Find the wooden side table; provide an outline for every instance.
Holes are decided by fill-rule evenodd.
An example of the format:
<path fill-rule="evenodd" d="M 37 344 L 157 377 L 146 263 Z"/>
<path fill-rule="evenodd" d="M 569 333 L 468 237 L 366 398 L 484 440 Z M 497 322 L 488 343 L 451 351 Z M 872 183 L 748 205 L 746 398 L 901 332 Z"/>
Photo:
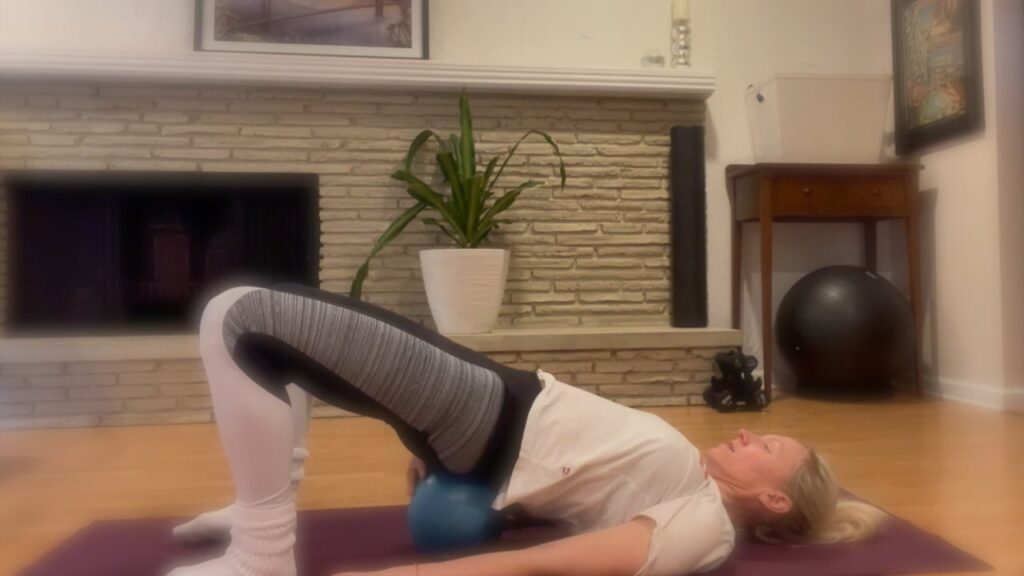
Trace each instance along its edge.
<path fill-rule="evenodd" d="M 772 323 L 772 257 L 773 223 L 778 222 L 862 222 L 865 230 L 866 269 L 877 271 L 877 221 L 898 219 L 905 222 L 911 305 L 914 319 L 914 339 L 912 376 L 916 393 L 921 394 L 920 359 L 922 320 L 920 295 L 919 258 L 920 242 L 917 215 L 918 176 L 921 166 L 904 164 L 852 165 L 760 163 L 751 165 L 729 165 L 726 170 L 727 187 L 731 198 L 733 227 L 732 240 L 732 288 L 733 326 L 740 329 L 741 313 L 740 293 L 742 224 L 746 222 L 761 222 L 761 264 L 762 330 L 766 395 L 771 398 L 773 336 Z"/>

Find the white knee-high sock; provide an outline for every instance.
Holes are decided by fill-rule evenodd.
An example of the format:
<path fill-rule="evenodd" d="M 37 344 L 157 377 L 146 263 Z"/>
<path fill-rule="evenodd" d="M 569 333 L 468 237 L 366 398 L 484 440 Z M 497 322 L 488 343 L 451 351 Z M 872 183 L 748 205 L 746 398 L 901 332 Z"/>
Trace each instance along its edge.
<path fill-rule="evenodd" d="M 234 361 L 224 342 L 223 333 L 224 317 L 231 305 L 253 288 L 242 288 L 227 291 L 212 299 L 205 309 L 200 325 L 200 351 L 210 386 L 218 428 L 235 484 L 236 498 L 233 511 L 232 540 L 224 556 L 201 564 L 174 570 L 171 576 L 295 576 L 296 567 L 293 553 L 296 513 L 291 469 L 290 465 L 295 427 L 289 405 L 252 380 Z"/>
<path fill-rule="evenodd" d="M 297 576 L 294 553 L 296 517 L 295 504 L 291 502 L 276 506 L 255 508 L 236 502 L 233 509 L 233 526 L 231 530 L 231 543 L 223 556 L 196 565 L 177 568 L 166 576 Z"/>
<path fill-rule="evenodd" d="M 293 383 L 286 387 L 291 407 L 293 428 L 293 443 L 291 463 L 291 475 L 293 487 L 293 500 L 297 493 L 298 485 L 304 476 L 304 463 L 310 453 L 304 448 L 313 399 L 305 390 Z M 175 539 L 182 542 L 196 543 L 227 538 L 232 528 L 234 504 L 214 510 L 205 512 L 190 520 L 173 528 L 172 533 Z"/>
<path fill-rule="evenodd" d="M 191 543 L 197 543 L 228 538 L 233 526 L 235 505 L 231 504 L 219 509 L 205 512 L 186 522 L 176 526 L 172 530 L 173 537 L 180 542 Z M 296 498 L 298 485 L 304 476 L 304 461 L 308 458 L 309 452 L 304 448 L 294 447 L 292 457 L 292 483 L 293 487 L 292 500 Z"/>

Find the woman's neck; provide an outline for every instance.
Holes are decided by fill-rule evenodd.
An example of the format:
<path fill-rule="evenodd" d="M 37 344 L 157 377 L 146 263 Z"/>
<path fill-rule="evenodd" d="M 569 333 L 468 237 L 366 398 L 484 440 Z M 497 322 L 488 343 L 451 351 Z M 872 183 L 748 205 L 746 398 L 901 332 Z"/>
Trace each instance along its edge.
<path fill-rule="evenodd" d="M 745 529 L 749 524 L 746 503 L 747 499 L 743 497 L 742 492 L 739 488 L 727 480 L 711 474 L 711 477 L 718 487 L 721 494 L 723 504 L 734 527 L 738 531 Z"/>

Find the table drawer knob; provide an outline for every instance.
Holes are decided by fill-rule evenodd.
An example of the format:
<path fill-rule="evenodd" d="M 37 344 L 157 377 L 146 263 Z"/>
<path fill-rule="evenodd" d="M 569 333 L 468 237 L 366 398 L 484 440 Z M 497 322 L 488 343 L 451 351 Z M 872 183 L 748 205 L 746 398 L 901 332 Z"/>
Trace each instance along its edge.
<path fill-rule="evenodd" d="M 876 197 L 880 196 L 881 195 L 881 191 L 879 189 L 875 188 L 876 189 L 872 189 L 872 195 Z"/>
<path fill-rule="evenodd" d="M 812 188 L 810 187 L 804 187 L 802 190 L 803 194 L 806 196 L 810 196 L 812 191 Z"/>

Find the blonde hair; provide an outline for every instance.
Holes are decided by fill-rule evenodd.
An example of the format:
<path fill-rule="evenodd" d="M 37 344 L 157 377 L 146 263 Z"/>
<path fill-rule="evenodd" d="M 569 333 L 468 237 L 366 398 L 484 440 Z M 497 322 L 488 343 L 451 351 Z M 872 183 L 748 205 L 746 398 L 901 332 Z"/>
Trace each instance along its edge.
<path fill-rule="evenodd" d="M 862 502 L 840 499 L 839 486 L 834 474 L 826 461 L 811 448 L 808 458 L 792 476 L 786 491 L 793 504 L 791 511 L 776 523 L 754 527 L 753 535 L 764 542 L 796 544 L 820 544 L 861 541 L 872 537 L 877 534 L 888 520 L 888 515 L 880 509 Z"/>

